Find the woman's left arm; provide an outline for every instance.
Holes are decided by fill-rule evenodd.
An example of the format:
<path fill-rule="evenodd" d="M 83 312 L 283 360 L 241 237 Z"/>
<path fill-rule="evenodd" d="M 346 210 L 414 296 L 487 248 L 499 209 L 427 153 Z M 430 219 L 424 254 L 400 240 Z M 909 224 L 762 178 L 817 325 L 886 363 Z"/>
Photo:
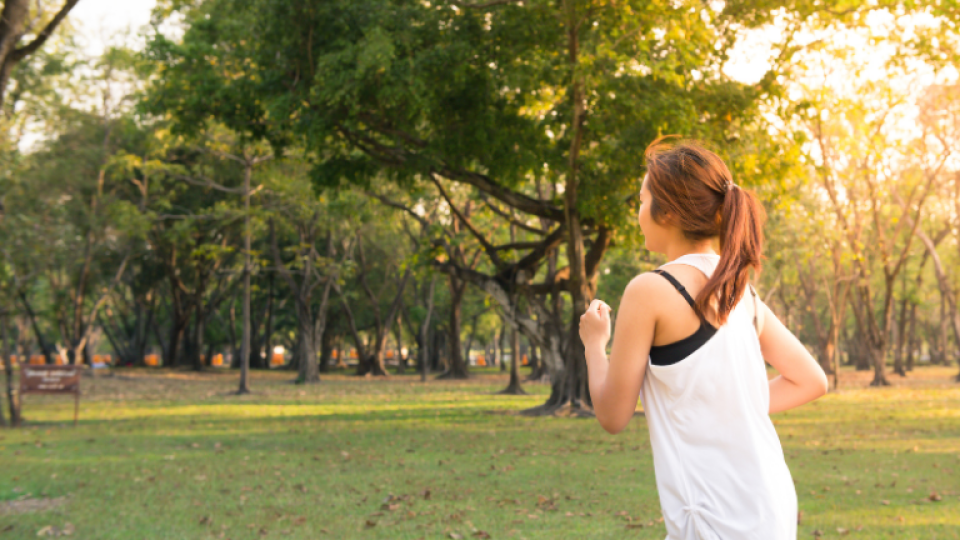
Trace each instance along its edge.
<path fill-rule="evenodd" d="M 621 301 L 609 362 L 606 353 L 606 345 L 610 337 L 610 307 L 599 300 L 594 300 L 581 318 L 580 335 L 585 347 L 587 365 L 589 374 L 589 386 L 595 414 L 602 427 L 614 435 L 624 429 L 634 414 L 645 374 L 650 347 L 653 341 L 657 314 L 649 307 L 657 305 L 654 299 L 659 294 L 657 279 L 654 274 L 644 274 L 633 279 L 627 287 Z"/>

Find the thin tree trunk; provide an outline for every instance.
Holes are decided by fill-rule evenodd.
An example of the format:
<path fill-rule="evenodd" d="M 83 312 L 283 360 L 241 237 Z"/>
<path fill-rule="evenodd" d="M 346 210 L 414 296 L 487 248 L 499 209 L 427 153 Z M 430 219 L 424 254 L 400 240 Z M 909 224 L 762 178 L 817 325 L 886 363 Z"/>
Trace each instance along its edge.
<path fill-rule="evenodd" d="M 0 316 L 0 332 L 2 332 L 3 348 L 3 360 L 6 376 L 6 389 L 10 419 L 10 423 L 12 427 L 19 427 L 21 424 L 21 414 L 19 389 L 15 383 L 14 369 L 11 360 L 12 353 L 9 340 L 9 329 L 7 323 L 7 316 L 4 314 Z M 22 370 L 25 363 L 22 359 L 20 363 Z"/>
<path fill-rule="evenodd" d="M 470 377 L 462 355 L 462 346 L 460 341 L 462 301 L 466 288 L 466 282 L 460 280 L 451 272 L 448 281 L 451 293 L 451 299 L 447 349 L 449 356 L 449 367 L 439 378 L 465 379 Z"/>
<path fill-rule="evenodd" d="M 401 320 L 402 316 L 402 312 L 397 315 L 396 323 L 394 326 L 394 334 L 396 346 L 397 370 L 397 374 L 404 374 L 406 370 L 407 358 L 403 353 L 402 338 L 402 324 Z"/>
<path fill-rule="evenodd" d="M 250 185 L 253 165 L 249 159 L 244 164 L 243 190 L 244 204 L 244 252 L 243 275 L 242 324 L 240 355 L 240 378 L 237 393 L 239 395 L 250 393 L 249 382 L 249 373 L 251 338 L 251 285 L 250 281 L 251 267 L 250 253 L 251 249 L 250 203 L 251 189 Z"/>
<path fill-rule="evenodd" d="M 918 341 L 916 337 L 917 304 L 912 302 L 910 311 L 906 355 L 906 370 L 911 372 L 914 368 L 914 365 Z"/>
<path fill-rule="evenodd" d="M 906 371 L 904 363 L 904 351 L 906 343 L 906 327 L 908 318 L 907 313 L 908 298 L 906 287 L 906 273 L 904 272 L 901 278 L 901 299 L 897 317 L 895 351 L 894 352 L 894 372 L 902 377 L 906 377 Z"/>
<path fill-rule="evenodd" d="M 428 346 L 429 340 L 428 333 L 434 307 L 434 298 L 436 279 L 436 274 L 432 274 L 430 284 L 428 289 L 427 306 L 427 312 L 420 328 L 421 345 L 420 356 L 420 362 L 421 382 L 426 382 L 429 368 L 429 357 L 430 347 Z"/>
<path fill-rule="evenodd" d="M 275 275 L 271 273 L 268 279 L 267 311 L 263 339 L 265 350 L 263 364 L 269 368 L 273 355 L 273 324 Z"/>
<path fill-rule="evenodd" d="M 943 345 L 944 359 L 946 362 L 947 344 L 947 322 L 950 322 L 957 345 L 960 346 L 960 312 L 951 286 L 933 241 L 922 231 L 922 230 L 918 230 L 917 234 L 925 246 L 933 262 L 941 294 L 941 305 L 944 312 L 941 317 L 941 338 Z M 956 381 L 960 383 L 960 372 L 957 373 Z M 949 309 L 949 314 L 945 313 Z"/>
<path fill-rule="evenodd" d="M 511 332 L 511 345 L 510 378 L 507 388 L 499 392 L 499 394 L 510 395 L 525 395 L 528 393 L 522 388 L 519 375 L 520 356 L 520 342 L 519 333 L 515 328 Z"/>

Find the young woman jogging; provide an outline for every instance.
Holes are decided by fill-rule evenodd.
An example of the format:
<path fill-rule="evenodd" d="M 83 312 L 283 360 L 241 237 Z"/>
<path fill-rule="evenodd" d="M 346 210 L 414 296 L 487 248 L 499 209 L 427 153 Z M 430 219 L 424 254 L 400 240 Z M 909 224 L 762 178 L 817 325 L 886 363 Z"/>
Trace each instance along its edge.
<path fill-rule="evenodd" d="M 621 431 L 633 416 L 638 396 L 642 401 L 650 433 L 658 491 L 669 540 L 795 540 L 797 536 L 797 497 L 770 414 L 800 406 L 827 393 L 826 375 L 804 347 L 757 297 L 748 280 L 750 271 L 759 272 L 762 253 L 764 211 L 754 195 L 735 184 L 727 167 L 719 157 L 696 143 L 681 143 L 671 148 L 658 139 L 646 151 L 648 170 L 640 192 L 639 222 L 648 250 L 665 254 L 670 262 L 651 273 L 639 275 L 628 284 L 621 301 L 609 360 L 605 350 L 610 337 L 610 306 L 596 299 L 581 318 L 580 335 L 585 346 L 592 400 L 599 423 L 612 434 Z M 780 373 L 768 381 L 765 361 Z"/>

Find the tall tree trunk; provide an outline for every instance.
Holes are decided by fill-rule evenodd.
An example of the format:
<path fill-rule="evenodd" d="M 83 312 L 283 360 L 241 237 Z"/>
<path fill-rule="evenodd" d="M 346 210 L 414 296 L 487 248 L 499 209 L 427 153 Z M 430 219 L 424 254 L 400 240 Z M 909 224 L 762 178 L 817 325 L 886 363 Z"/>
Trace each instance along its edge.
<path fill-rule="evenodd" d="M 450 273 L 448 280 L 451 295 L 450 306 L 447 350 L 449 363 L 448 370 L 439 377 L 444 378 L 465 379 L 470 376 L 462 355 L 462 345 L 460 339 L 462 315 L 462 302 L 467 283 L 457 278 L 454 273 Z"/>
<path fill-rule="evenodd" d="M 430 347 L 427 345 L 430 341 L 428 336 L 434 305 L 434 298 L 436 279 L 436 274 L 432 274 L 427 297 L 427 311 L 420 328 L 420 340 L 421 344 L 420 355 L 420 364 L 421 382 L 426 382 L 429 368 Z"/>
<path fill-rule="evenodd" d="M 906 359 L 906 370 L 911 372 L 914 368 L 914 363 L 919 341 L 917 340 L 916 331 L 917 307 L 916 303 L 911 302 L 907 342 Z"/>
<path fill-rule="evenodd" d="M 298 371 L 297 384 L 312 383 L 316 383 L 320 381 L 319 376 L 319 369 L 315 346 L 315 330 L 309 306 L 298 305 Z"/>
<path fill-rule="evenodd" d="M 240 356 L 239 349 L 237 345 L 236 326 L 236 309 L 235 301 L 231 301 L 228 313 L 228 334 L 230 341 L 231 358 L 230 367 L 237 370 L 240 366 Z"/>
<path fill-rule="evenodd" d="M 327 280 L 322 293 L 320 303 L 317 310 L 316 318 L 313 322 L 313 326 L 309 340 L 312 344 L 312 349 L 308 355 L 301 359 L 300 374 L 298 378 L 298 382 L 303 383 L 312 383 L 319 382 L 319 369 L 318 360 L 315 347 L 323 342 L 327 324 L 326 318 L 330 293 L 336 276 L 330 276 Z M 301 350 L 306 351 L 303 347 Z"/>
<path fill-rule="evenodd" d="M 14 369 L 11 360 L 12 351 L 10 346 L 9 329 L 7 323 L 7 316 L 4 314 L 0 316 L 0 332 L 2 332 L 3 348 L 2 354 L 6 377 L 6 390 L 11 427 L 19 427 L 21 423 L 21 414 L 19 389 L 15 383 Z M 20 363 L 22 370 L 25 363 L 22 359 Z M 26 356 L 25 353 L 22 358 Z"/>
<path fill-rule="evenodd" d="M 906 377 L 906 371 L 904 361 L 904 351 L 906 343 L 906 327 L 908 318 L 907 313 L 908 299 L 906 285 L 906 273 L 904 272 L 901 278 L 901 297 L 897 314 L 896 337 L 894 356 L 894 372 L 902 377 Z"/>
<path fill-rule="evenodd" d="M 497 349 L 498 347 L 497 364 L 501 372 L 506 372 L 506 352 L 507 326 L 506 322 L 502 320 L 500 330 L 498 336 Z"/>
<path fill-rule="evenodd" d="M 251 284 L 250 280 L 251 268 L 251 232 L 250 214 L 251 180 L 253 163 L 248 158 L 244 164 L 243 188 L 244 206 L 244 233 L 243 276 L 242 323 L 240 355 L 240 378 L 237 393 L 239 395 L 250 393 L 249 382 L 249 372 L 251 341 Z"/>
<path fill-rule="evenodd" d="M 338 337 L 329 328 L 324 331 L 320 344 L 320 358 L 319 369 L 320 373 L 325 373 L 329 372 L 329 366 L 332 354 L 335 349 L 335 345 Z"/>
<path fill-rule="evenodd" d="M 393 326 L 394 332 L 396 355 L 398 365 L 397 372 L 399 374 L 404 374 L 406 370 L 407 358 L 403 353 L 402 336 L 402 312 L 397 315 L 396 324 Z"/>
<path fill-rule="evenodd" d="M 936 249 L 935 244 L 922 230 L 918 230 L 917 234 L 925 246 L 934 264 L 934 269 L 936 274 L 941 295 L 941 340 L 943 347 L 945 362 L 948 348 L 947 331 L 946 327 L 949 320 L 958 347 L 960 347 L 960 312 L 949 280 Z M 960 383 L 960 372 L 957 373 L 956 381 Z"/>
<path fill-rule="evenodd" d="M 54 364 L 53 356 L 54 352 L 53 348 L 45 338 L 38 324 L 38 320 L 26 295 L 22 290 L 18 295 L 30 321 L 33 332 L 39 348 L 44 356 L 46 364 Z"/>
<path fill-rule="evenodd" d="M 266 320 L 264 327 L 263 343 L 265 349 L 263 363 L 268 369 L 273 358 L 273 322 L 274 300 L 274 286 L 275 276 L 272 272 L 268 277 L 267 308 Z"/>
<path fill-rule="evenodd" d="M 529 375 L 527 378 L 528 381 L 537 381 L 541 380 L 545 372 L 543 368 L 543 364 L 540 360 L 538 352 L 538 347 L 532 343 L 528 343 L 530 353 L 529 354 L 529 363 L 531 370 Z"/>
<path fill-rule="evenodd" d="M 513 395 L 525 395 L 527 394 L 521 385 L 519 374 L 519 368 L 521 356 L 520 351 L 520 340 L 519 333 L 515 328 L 511 332 L 511 345 L 510 378 L 508 386 L 498 394 Z"/>
<path fill-rule="evenodd" d="M 193 367 L 195 371 L 203 371 L 205 362 L 203 357 L 204 349 L 205 313 L 203 305 L 203 292 L 204 288 L 200 282 L 197 287 L 194 333 L 192 357 L 193 355 Z M 210 362 L 208 357 L 206 363 Z"/>

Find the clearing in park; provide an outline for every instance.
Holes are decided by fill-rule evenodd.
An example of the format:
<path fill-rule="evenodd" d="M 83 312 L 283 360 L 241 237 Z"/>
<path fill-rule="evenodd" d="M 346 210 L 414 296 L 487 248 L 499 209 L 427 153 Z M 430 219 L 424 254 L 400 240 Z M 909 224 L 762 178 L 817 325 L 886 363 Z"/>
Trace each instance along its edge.
<path fill-rule="evenodd" d="M 101 540 L 138 538 L 323 539 L 513 538 L 542 539 L 662 539 L 666 532 L 661 522 L 645 419 L 640 415 L 618 436 L 607 435 L 592 419 L 521 417 L 514 412 L 543 402 L 547 386 L 527 383 L 528 397 L 493 395 L 506 384 L 504 376 L 484 368 L 469 381 L 418 381 L 416 374 L 372 381 L 337 374 L 312 387 L 292 386 L 289 373 L 255 373 L 253 395 L 234 397 L 235 374 L 137 369 L 110 377 L 84 378 L 80 427 L 72 428 L 73 403 L 53 396 L 30 396 L 24 411 L 29 427 L 0 433 L 0 539 L 67 535 Z M 773 417 L 797 488 L 801 512 L 800 538 L 960 539 L 960 386 L 952 382 L 953 368 L 922 367 L 888 388 L 867 388 L 869 372 L 843 371 L 840 389 L 807 406 Z"/>

